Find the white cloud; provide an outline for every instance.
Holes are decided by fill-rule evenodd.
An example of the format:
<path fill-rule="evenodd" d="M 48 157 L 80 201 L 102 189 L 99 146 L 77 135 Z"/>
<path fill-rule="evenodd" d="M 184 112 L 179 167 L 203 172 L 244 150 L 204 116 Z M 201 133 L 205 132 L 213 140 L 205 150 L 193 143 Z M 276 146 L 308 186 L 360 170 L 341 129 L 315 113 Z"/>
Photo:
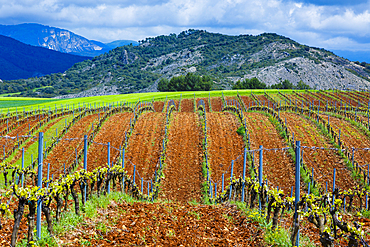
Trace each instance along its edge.
<path fill-rule="evenodd" d="M 361 49 L 365 49 L 367 45 L 361 45 L 356 40 L 370 37 L 370 1 L 359 5 L 333 6 L 319 6 L 298 1 L 274 0 L 179 0 L 158 1 L 141 0 L 133 2 L 128 0 L 89 1 L 85 0 L 18 0 L 14 1 L 0 0 L 0 23 L 7 24 L 13 24 L 25 22 L 37 22 L 43 24 L 65 28 L 91 39 L 110 41 L 118 39 L 129 39 L 138 40 L 150 36 L 156 36 L 162 34 L 176 33 L 189 28 L 196 28 L 228 34 L 236 34 L 250 32 L 273 32 L 284 35 L 303 43 L 315 46 L 323 46 L 328 49 L 357 46 Z"/>

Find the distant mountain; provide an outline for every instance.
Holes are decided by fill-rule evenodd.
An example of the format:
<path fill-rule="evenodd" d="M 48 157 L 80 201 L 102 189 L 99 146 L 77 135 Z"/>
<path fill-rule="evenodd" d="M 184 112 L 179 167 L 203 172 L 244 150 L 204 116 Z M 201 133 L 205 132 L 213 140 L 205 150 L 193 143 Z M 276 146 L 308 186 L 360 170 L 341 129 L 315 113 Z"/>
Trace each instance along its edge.
<path fill-rule="evenodd" d="M 28 45 L 11 38 L 0 35 L 0 79 L 5 80 L 14 80 L 24 78 L 37 77 L 53 73 L 64 72 L 76 63 L 90 58 L 67 54 L 51 50 L 45 48 Z"/>
<path fill-rule="evenodd" d="M 122 46 L 128 45 L 132 44 L 133 46 L 137 46 L 140 44 L 136 41 L 128 40 L 116 40 L 118 41 L 114 41 L 109 43 L 105 43 L 106 46 L 112 49 Z"/>
<path fill-rule="evenodd" d="M 13 38 L 26 44 L 29 44 L 35 46 L 39 46 L 53 50 L 68 53 L 84 56 L 94 57 L 103 54 L 116 47 L 114 44 L 123 45 L 136 42 L 134 41 L 119 41 L 106 44 L 93 40 L 89 40 L 70 31 L 63 29 L 37 24 L 21 24 L 17 25 L 0 25 L 0 35 L 2 35 Z"/>
<path fill-rule="evenodd" d="M 295 85 L 301 81 L 313 88 L 321 89 L 338 88 L 343 89 L 349 86 L 353 87 L 370 89 L 370 64 L 358 64 L 337 56 L 329 51 L 300 44 L 286 37 L 271 33 L 266 33 L 258 35 L 247 35 L 231 36 L 199 30 L 189 30 L 176 34 L 164 35 L 140 41 L 138 46 L 128 45 L 119 47 L 92 59 L 75 64 L 63 74 L 59 74 L 23 80 L 11 81 L 0 84 L 0 94 L 12 92 L 9 88 L 18 87 L 23 96 L 35 96 L 52 97 L 56 96 L 69 97 L 77 97 L 110 94 L 157 91 L 158 81 L 162 78 L 170 78 L 191 72 L 196 74 L 209 76 L 214 83 L 213 89 L 230 89 L 234 83 L 245 78 L 257 77 L 261 81 L 269 85 L 288 80 Z M 31 90 L 41 84 L 46 84 L 52 86 L 35 92 Z"/>

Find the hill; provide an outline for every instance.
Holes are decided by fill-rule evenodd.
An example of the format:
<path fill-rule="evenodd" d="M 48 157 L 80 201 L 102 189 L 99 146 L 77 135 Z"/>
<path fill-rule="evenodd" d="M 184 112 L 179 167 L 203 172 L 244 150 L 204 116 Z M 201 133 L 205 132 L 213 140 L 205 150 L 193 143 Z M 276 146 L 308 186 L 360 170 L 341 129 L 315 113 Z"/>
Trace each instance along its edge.
<path fill-rule="evenodd" d="M 74 64 L 88 59 L 88 57 L 85 57 L 67 54 L 39 47 L 28 45 L 11 38 L 0 35 L 0 79 L 5 80 L 11 80 L 25 78 L 35 77 L 53 73 L 63 72 L 69 68 Z"/>
<path fill-rule="evenodd" d="M 41 24 L 25 23 L 26 24 L 12 25 L 0 25 L 0 35 L 2 35 L 13 38 L 26 44 L 29 44 L 34 46 L 38 46 L 61 52 L 74 54 L 76 55 L 94 57 L 103 54 L 108 51 L 121 45 L 131 44 L 129 43 L 137 44 L 137 42 L 128 40 L 116 41 L 106 44 L 93 40 L 89 40 L 70 31 L 63 29 L 42 25 Z"/>
<path fill-rule="evenodd" d="M 72 94 L 76 94 L 68 97 L 76 97 L 137 92 L 149 92 L 157 90 L 157 84 L 160 78 L 170 78 L 192 72 L 202 76 L 207 74 L 214 82 L 213 89 L 230 89 L 233 84 L 240 79 L 256 77 L 267 85 L 271 85 L 286 80 L 296 84 L 301 80 L 313 88 L 338 88 L 343 89 L 349 86 L 357 88 L 370 88 L 369 76 L 370 68 L 366 65 L 358 64 L 337 56 L 331 52 L 318 48 L 302 45 L 286 37 L 270 33 L 265 33 L 257 36 L 249 35 L 232 36 L 198 30 L 189 30 L 177 34 L 164 35 L 139 41 L 139 46 L 128 45 L 116 48 L 95 58 L 76 64 L 63 74 L 57 74 L 40 78 L 7 82 L 6 86 L 0 87 L 0 93 L 9 93 L 8 87 L 12 85 L 19 85 L 23 96 L 34 96 L 51 97 Z M 48 85 L 53 86 L 34 93 L 31 89 L 37 88 L 37 85 Z"/>

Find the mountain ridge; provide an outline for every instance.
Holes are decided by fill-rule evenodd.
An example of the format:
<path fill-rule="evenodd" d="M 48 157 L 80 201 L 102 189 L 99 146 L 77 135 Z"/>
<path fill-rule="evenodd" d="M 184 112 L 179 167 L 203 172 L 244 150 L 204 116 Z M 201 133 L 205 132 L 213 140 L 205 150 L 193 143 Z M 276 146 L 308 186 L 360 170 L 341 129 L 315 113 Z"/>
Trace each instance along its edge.
<path fill-rule="evenodd" d="M 230 89 L 235 82 L 242 79 L 256 77 L 267 85 L 276 84 L 286 79 L 296 85 L 301 80 L 313 88 L 321 89 L 342 88 L 352 87 L 370 89 L 370 66 L 358 64 L 337 56 L 333 53 L 324 49 L 302 45 L 295 41 L 283 36 L 271 33 L 266 33 L 258 35 L 245 35 L 231 36 L 199 30 L 190 29 L 177 34 L 163 35 L 139 41 L 139 46 L 128 45 L 119 47 L 104 54 L 74 65 L 65 73 L 39 78 L 6 82 L 10 85 L 17 84 L 24 88 L 22 96 L 56 97 L 74 97 L 110 94 L 156 91 L 156 86 L 160 78 L 170 78 L 191 72 L 196 74 L 209 76 L 214 82 L 213 89 Z M 30 91 L 36 83 L 49 85 L 52 87 L 34 92 Z M 0 87 L 0 93 L 8 93 L 7 91 Z"/>
<path fill-rule="evenodd" d="M 130 44 L 128 43 L 138 44 L 134 41 L 115 41 L 107 44 L 97 41 L 88 39 L 65 29 L 43 25 L 35 23 L 22 23 L 24 24 L 12 25 L 0 25 L 0 35 L 2 35 L 13 38 L 26 44 L 47 48 L 53 50 L 76 55 L 94 57 L 102 54 L 122 44 Z M 113 45 L 117 42 L 117 46 Z"/>
<path fill-rule="evenodd" d="M 76 63 L 89 59 L 86 57 L 78 56 L 59 52 L 39 47 L 28 45 L 14 39 L 1 35 L 0 36 L 0 79 L 5 80 L 11 80 L 23 78 L 25 79 L 31 77 L 37 77 L 52 73 L 63 72 Z"/>

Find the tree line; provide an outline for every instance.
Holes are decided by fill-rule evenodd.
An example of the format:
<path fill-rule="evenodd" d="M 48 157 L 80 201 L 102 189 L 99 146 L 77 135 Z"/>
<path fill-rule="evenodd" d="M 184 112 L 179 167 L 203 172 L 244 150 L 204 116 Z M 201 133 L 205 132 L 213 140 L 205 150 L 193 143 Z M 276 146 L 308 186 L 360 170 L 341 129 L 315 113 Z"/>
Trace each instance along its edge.
<path fill-rule="evenodd" d="M 300 90 L 311 89 L 310 86 L 309 86 L 302 81 L 300 80 L 295 87 L 289 80 L 285 80 L 282 82 L 268 86 L 263 82 L 259 81 L 258 78 L 254 77 L 250 79 L 247 78 L 241 81 L 239 79 L 231 88 L 235 90 L 240 89 L 296 89 Z"/>
<path fill-rule="evenodd" d="M 178 77 L 173 77 L 169 80 L 164 78 L 161 78 L 158 84 L 157 89 L 162 92 L 186 91 L 207 91 L 211 90 L 213 82 L 209 76 L 200 76 L 193 73 L 188 73 L 184 76 L 185 75 L 176 76 Z"/>

